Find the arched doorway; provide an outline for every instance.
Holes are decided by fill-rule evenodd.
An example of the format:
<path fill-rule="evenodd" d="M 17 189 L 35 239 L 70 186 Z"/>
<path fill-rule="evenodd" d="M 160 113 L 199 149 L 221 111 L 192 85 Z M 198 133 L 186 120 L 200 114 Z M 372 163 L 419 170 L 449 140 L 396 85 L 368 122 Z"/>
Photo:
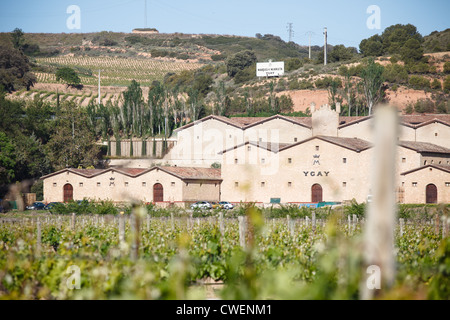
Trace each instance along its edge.
<path fill-rule="evenodd" d="M 426 203 L 437 203 L 437 188 L 434 184 L 430 184 L 426 186 Z"/>
<path fill-rule="evenodd" d="M 163 186 L 159 183 L 155 183 L 153 187 L 153 202 L 163 202 L 164 200 L 164 195 Z"/>
<path fill-rule="evenodd" d="M 312 198 L 311 202 L 315 203 L 322 202 L 323 202 L 323 190 L 320 184 L 314 184 L 311 189 Z"/>
<path fill-rule="evenodd" d="M 73 186 L 70 184 L 65 184 L 63 188 L 63 202 L 65 202 L 65 203 L 73 200 Z"/>

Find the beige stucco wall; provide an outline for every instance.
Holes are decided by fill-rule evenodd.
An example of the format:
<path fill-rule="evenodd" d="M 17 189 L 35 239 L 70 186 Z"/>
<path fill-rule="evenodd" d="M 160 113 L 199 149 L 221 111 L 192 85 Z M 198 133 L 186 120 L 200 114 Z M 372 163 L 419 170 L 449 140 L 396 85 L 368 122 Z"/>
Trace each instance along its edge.
<path fill-rule="evenodd" d="M 269 202 L 271 198 L 280 198 L 282 203 L 293 202 L 311 202 L 311 187 L 315 184 L 320 184 L 323 189 L 323 201 L 338 201 L 355 199 L 360 202 L 366 201 L 369 190 L 369 166 L 371 162 L 371 149 L 358 153 L 318 139 L 313 139 L 304 143 L 277 153 L 272 153 L 253 146 L 250 151 L 246 145 L 229 152 L 228 159 L 238 158 L 238 164 L 224 160 L 222 167 L 222 176 L 224 180 L 222 184 L 222 199 L 234 202 L 244 201 Z M 258 159 L 257 163 L 248 161 L 250 159 Z M 259 162 L 265 157 L 264 166 Z M 346 158 L 346 163 L 343 163 L 343 158 Z M 240 159 L 247 159 L 245 163 Z M 317 154 L 320 158 L 314 158 Z M 313 163 L 319 159 L 319 163 Z M 318 152 L 315 147 L 319 147 Z"/>
<path fill-rule="evenodd" d="M 338 136 L 339 115 L 336 111 L 332 110 L 329 105 L 323 105 L 316 109 L 316 108 L 312 109 L 312 135 L 315 136 L 319 135 L 330 136 Z"/>
<path fill-rule="evenodd" d="M 371 128 L 371 119 L 366 119 L 368 120 L 361 121 L 348 126 L 342 127 L 338 129 L 338 137 L 357 138 L 362 139 L 368 141 L 373 141 L 373 132 Z"/>
<path fill-rule="evenodd" d="M 434 168 L 424 168 L 403 176 L 404 186 L 404 203 L 426 203 L 426 187 L 428 184 L 432 184 L 436 185 L 438 192 L 438 203 L 450 203 L 450 187 L 445 185 L 450 182 L 450 173 Z M 413 183 L 417 183 L 417 185 L 413 187 Z"/>
<path fill-rule="evenodd" d="M 373 118 L 371 118 L 366 120 L 358 122 L 348 126 L 342 127 L 338 129 L 338 136 L 340 137 L 357 138 L 372 142 L 374 141 L 373 132 L 372 125 L 373 127 Z M 416 141 L 416 133 L 414 128 L 401 124 L 399 127 L 399 140 L 406 141 Z"/>
<path fill-rule="evenodd" d="M 132 177 L 113 171 L 107 172 L 95 177 L 89 178 L 70 172 L 65 172 L 49 177 L 44 180 L 44 202 L 51 202 L 56 201 L 63 202 L 63 187 L 66 183 L 70 183 L 73 187 L 73 196 L 74 200 L 90 199 L 93 200 L 111 200 L 115 202 L 125 202 L 133 200 L 148 202 L 153 202 L 153 188 L 154 184 L 159 183 L 163 186 L 165 202 L 175 202 L 192 201 L 202 197 L 212 201 L 218 201 L 220 197 L 220 183 L 198 182 L 191 181 L 187 187 L 185 182 L 177 177 L 160 170 L 156 169 L 136 177 Z"/>
<path fill-rule="evenodd" d="M 417 141 L 423 142 L 427 142 L 431 143 L 448 148 L 450 148 L 450 126 L 445 125 L 438 122 L 434 122 L 427 125 L 422 126 L 416 129 L 416 137 Z"/>
<path fill-rule="evenodd" d="M 416 141 L 416 134 L 416 129 L 406 125 L 401 124 L 399 127 L 399 140 L 404 141 Z M 417 141 L 421 141 L 419 140 L 417 140 Z"/>
<path fill-rule="evenodd" d="M 212 163 L 221 161 L 221 157 L 218 153 L 237 144 L 244 142 L 243 130 L 222 122 L 215 119 L 210 119 L 179 131 L 177 134 L 177 145 L 171 149 L 169 153 L 163 158 L 171 163 L 180 166 L 202 165 L 206 167 L 210 166 Z"/>
<path fill-rule="evenodd" d="M 221 187 L 220 183 L 216 182 L 210 182 L 206 181 L 202 183 L 188 183 L 190 182 L 183 183 L 183 200 L 187 202 L 206 201 L 220 201 L 220 191 Z"/>
<path fill-rule="evenodd" d="M 280 118 L 276 118 L 257 125 L 252 126 L 246 129 L 244 133 L 244 141 L 263 141 L 267 142 L 290 143 L 300 142 L 301 141 L 309 138 L 312 136 L 312 132 L 310 128 L 305 127 Z"/>

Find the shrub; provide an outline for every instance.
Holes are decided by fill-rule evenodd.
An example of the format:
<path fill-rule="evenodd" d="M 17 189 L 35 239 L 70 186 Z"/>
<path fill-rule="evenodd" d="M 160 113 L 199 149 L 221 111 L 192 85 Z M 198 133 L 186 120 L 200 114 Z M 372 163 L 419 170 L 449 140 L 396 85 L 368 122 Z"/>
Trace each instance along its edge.
<path fill-rule="evenodd" d="M 431 83 L 431 89 L 434 89 L 441 90 L 442 88 L 441 82 L 437 79 L 434 79 Z"/>
<path fill-rule="evenodd" d="M 408 74 L 405 67 L 402 66 L 398 64 L 391 64 L 386 66 L 384 70 L 383 75 L 386 80 L 387 81 L 391 83 L 396 83 L 403 84 L 408 82 Z"/>
<path fill-rule="evenodd" d="M 298 58 L 291 58 L 286 61 L 286 71 L 291 71 L 296 70 L 302 67 L 303 66 L 303 62 Z"/>
<path fill-rule="evenodd" d="M 425 100 L 421 99 L 416 102 L 415 107 L 414 107 L 416 112 L 421 113 L 433 113 L 435 108 L 435 106 L 434 102 L 428 99 Z"/>
<path fill-rule="evenodd" d="M 450 76 L 447 76 L 444 81 L 444 83 L 443 87 L 444 93 L 449 93 L 450 91 Z"/>
<path fill-rule="evenodd" d="M 430 82 L 428 79 L 421 76 L 411 76 L 409 80 L 409 85 L 414 89 L 421 89 L 423 90 L 430 89 Z"/>
<path fill-rule="evenodd" d="M 92 213 L 102 215 L 110 214 L 115 215 L 118 213 L 118 209 L 117 208 L 112 201 L 102 201 L 99 203 L 95 203 L 93 206 L 93 208 Z"/>
<path fill-rule="evenodd" d="M 217 55 L 212 55 L 211 58 L 213 61 L 222 61 L 226 60 L 227 56 L 223 54 L 215 54 Z"/>
<path fill-rule="evenodd" d="M 351 216 L 355 215 L 359 218 L 364 216 L 365 214 L 365 203 L 358 204 L 356 200 L 354 199 L 352 199 L 351 204 L 347 206 L 344 207 L 344 212 L 347 216 L 349 215 Z"/>
<path fill-rule="evenodd" d="M 445 74 L 449 74 L 450 72 L 450 62 L 445 62 L 443 69 L 443 70 Z"/>
<path fill-rule="evenodd" d="M 300 89 L 300 85 L 297 79 L 290 81 L 289 84 L 289 90 L 296 90 Z"/>

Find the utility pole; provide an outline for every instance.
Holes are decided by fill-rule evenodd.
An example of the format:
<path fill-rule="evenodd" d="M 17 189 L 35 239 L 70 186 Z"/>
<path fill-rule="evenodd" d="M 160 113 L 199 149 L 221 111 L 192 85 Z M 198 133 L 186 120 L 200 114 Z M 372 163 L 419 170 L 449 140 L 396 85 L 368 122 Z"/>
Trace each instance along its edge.
<path fill-rule="evenodd" d="M 100 76 L 101 70 L 99 70 L 98 79 L 98 105 L 102 104 L 101 103 L 101 93 L 100 80 Z"/>
<path fill-rule="evenodd" d="M 144 28 L 147 28 L 147 0 L 144 0 Z"/>
<path fill-rule="evenodd" d="M 291 42 L 294 36 L 293 23 L 288 23 L 287 26 L 287 28 L 289 36 L 289 42 Z"/>
<path fill-rule="evenodd" d="M 324 30 L 324 65 L 327 65 L 327 27 L 325 27 Z"/>
<path fill-rule="evenodd" d="M 305 32 L 307 33 L 305 34 L 309 36 L 309 58 L 311 61 L 311 36 L 314 35 L 315 35 L 315 33 L 311 31 L 307 31 L 309 32 Z"/>

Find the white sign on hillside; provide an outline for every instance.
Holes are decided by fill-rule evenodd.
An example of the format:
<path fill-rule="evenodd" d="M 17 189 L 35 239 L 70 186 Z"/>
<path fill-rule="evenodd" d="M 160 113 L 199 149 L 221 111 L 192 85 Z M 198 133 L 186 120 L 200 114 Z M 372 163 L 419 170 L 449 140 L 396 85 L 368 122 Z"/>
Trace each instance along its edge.
<path fill-rule="evenodd" d="M 268 61 L 270 62 L 259 63 L 258 62 L 256 67 L 257 73 L 257 77 L 269 77 L 280 76 L 284 75 L 284 62 L 276 62 Z"/>

